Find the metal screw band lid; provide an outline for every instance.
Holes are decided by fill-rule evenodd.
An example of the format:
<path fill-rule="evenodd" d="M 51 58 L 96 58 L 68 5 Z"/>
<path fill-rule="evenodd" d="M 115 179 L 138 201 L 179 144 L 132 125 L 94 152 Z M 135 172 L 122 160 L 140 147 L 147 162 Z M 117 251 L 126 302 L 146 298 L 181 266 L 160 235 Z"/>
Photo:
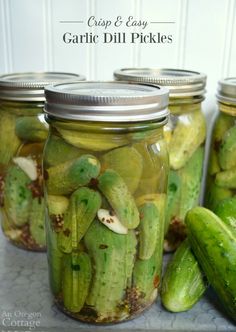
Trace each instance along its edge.
<path fill-rule="evenodd" d="M 85 80 L 84 76 L 72 73 L 60 72 L 26 72 L 22 73 L 13 73 L 0 76 L 0 99 L 15 101 L 45 101 L 44 90 L 45 86 L 63 81 L 74 80 Z"/>
<path fill-rule="evenodd" d="M 218 82 L 218 88 L 216 96 L 218 101 L 223 103 L 236 104 L 236 77 L 233 77 L 229 78 L 223 79 Z"/>
<path fill-rule="evenodd" d="M 113 122 L 135 122 L 162 119 L 166 119 L 169 113 L 167 109 L 168 103 L 168 89 L 153 85 L 143 84 L 137 84 L 125 82 L 67 82 L 46 87 L 45 92 L 46 97 L 45 110 L 47 114 L 58 118 L 75 120 L 90 121 Z"/>
<path fill-rule="evenodd" d="M 164 68 L 124 68 L 115 71 L 114 76 L 116 80 L 121 80 L 139 82 L 149 83 L 156 84 L 167 87 L 170 93 L 170 98 L 175 97 L 186 97 L 199 96 L 205 94 L 206 79 L 206 75 L 198 72 L 185 70 Z"/>

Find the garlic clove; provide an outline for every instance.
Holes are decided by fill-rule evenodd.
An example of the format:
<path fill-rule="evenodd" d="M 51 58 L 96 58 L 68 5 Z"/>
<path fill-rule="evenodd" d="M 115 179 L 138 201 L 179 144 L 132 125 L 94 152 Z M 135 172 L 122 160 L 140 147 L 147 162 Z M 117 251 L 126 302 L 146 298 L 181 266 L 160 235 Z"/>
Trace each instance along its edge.
<path fill-rule="evenodd" d="M 29 158 L 21 157 L 15 157 L 14 159 L 13 157 L 13 162 L 21 168 L 29 177 L 32 181 L 36 180 L 37 178 L 37 173 L 36 162 L 33 160 Z"/>
<path fill-rule="evenodd" d="M 102 223 L 111 230 L 116 233 L 121 234 L 126 234 L 128 233 L 128 229 L 121 223 L 116 215 L 111 211 L 104 209 L 99 209 L 97 213 L 98 218 L 101 223 Z"/>

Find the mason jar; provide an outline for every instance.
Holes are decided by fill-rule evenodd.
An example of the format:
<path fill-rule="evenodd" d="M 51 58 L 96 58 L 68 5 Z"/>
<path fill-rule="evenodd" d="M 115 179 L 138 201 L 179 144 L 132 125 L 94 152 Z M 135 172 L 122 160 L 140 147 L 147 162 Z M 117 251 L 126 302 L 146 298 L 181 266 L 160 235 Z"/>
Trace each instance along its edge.
<path fill-rule="evenodd" d="M 236 78 L 226 78 L 218 82 L 217 102 L 218 100 L 218 111 L 215 120 L 211 140 L 210 152 L 204 202 L 206 207 L 210 209 L 220 216 L 224 220 L 230 224 L 234 225 L 236 218 L 236 137 Z"/>
<path fill-rule="evenodd" d="M 44 119 L 43 109 L 45 100 L 44 93 L 44 88 L 46 85 L 69 79 L 84 79 L 78 75 L 70 73 L 52 72 L 46 72 L 42 73 L 15 73 L 4 75 L 0 77 L 0 199 L 1 221 L 3 232 L 10 242 L 21 248 L 37 251 L 45 250 L 44 202 L 44 198 L 42 182 L 43 178 L 41 164 L 43 147 L 48 134 L 48 125 Z"/>
<path fill-rule="evenodd" d="M 119 322 L 136 316 L 156 300 L 161 274 L 164 227 L 164 214 L 167 186 L 168 158 L 166 146 L 163 137 L 163 127 L 167 121 L 168 90 L 157 86 L 110 82 L 76 82 L 55 85 L 46 89 L 46 120 L 51 128 L 44 152 L 43 162 L 47 211 L 47 246 L 51 289 L 58 307 L 72 317 L 89 323 L 110 323 Z"/>
<path fill-rule="evenodd" d="M 175 69 L 133 68 L 126 68 L 115 71 L 114 76 L 117 80 L 127 80 L 137 82 L 148 82 L 169 88 L 169 102 L 170 118 L 168 123 L 164 128 L 164 136 L 168 146 L 170 165 L 170 170 L 168 180 L 168 189 L 165 219 L 165 240 L 164 247 L 165 251 L 174 251 L 178 246 L 186 237 L 186 229 L 184 221 L 187 211 L 193 207 L 199 204 L 200 196 L 204 157 L 204 147 L 206 136 L 206 125 L 204 116 L 201 108 L 201 104 L 204 99 L 206 80 L 206 76 L 202 73 L 191 71 Z"/>

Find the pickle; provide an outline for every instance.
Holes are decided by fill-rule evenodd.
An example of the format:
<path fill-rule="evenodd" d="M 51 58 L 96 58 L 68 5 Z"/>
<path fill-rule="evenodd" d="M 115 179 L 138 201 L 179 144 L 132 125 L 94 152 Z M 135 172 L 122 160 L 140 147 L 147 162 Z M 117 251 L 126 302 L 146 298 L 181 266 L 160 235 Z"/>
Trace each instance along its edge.
<path fill-rule="evenodd" d="M 39 198 L 34 198 L 32 201 L 30 215 L 29 214 L 30 226 L 30 231 L 31 235 L 37 244 L 41 247 L 45 247 L 46 245 L 45 223 L 45 203 L 43 198 L 37 199 Z"/>
<path fill-rule="evenodd" d="M 182 168 L 190 158 L 199 146 L 205 141 L 206 133 L 206 125 L 204 117 L 201 112 L 193 112 L 187 115 L 180 115 L 175 129 L 174 129 L 171 141 L 169 145 L 170 163 L 170 167 L 175 170 Z"/>
<path fill-rule="evenodd" d="M 202 172 L 203 167 L 204 151 L 203 147 L 199 147 L 192 156 L 183 168 L 179 172 L 181 180 L 181 187 L 180 196 L 181 196 L 179 204 L 179 219 L 184 222 L 185 214 L 186 216 L 187 211 L 198 204 L 201 186 Z"/>
<path fill-rule="evenodd" d="M 224 171 L 217 173 L 215 180 L 216 185 L 217 185 L 220 187 L 231 189 L 236 189 L 236 167 L 233 168 L 225 171 Z"/>
<path fill-rule="evenodd" d="M 79 187 L 89 184 L 90 181 L 98 176 L 100 171 L 100 164 L 98 160 L 94 156 L 90 155 L 84 155 L 80 157 L 71 161 L 66 162 L 62 164 L 48 168 L 46 171 L 45 177 L 48 193 L 54 195 L 66 195 L 71 193 Z"/>
<path fill-rule="evenodd" d="M 157 294 L 157 289 L 159 285 L 161 277 L 162 258 L 163 252 L 164 218 L 165 204 L 166 196 L 163 194 L 153 194 L 139 197 L 137 201 L 137 205 L 152 202 L 158 208 L 159 218 L 157 224 L 156 241 L 156 245 L 152 256 L 148 259 L 143 260 L 138 257 L 134 265 L 133 278 L 133 286 L 136 290 L 140 297 L 140 302 L 144 301 L 148 303 L 153 302 Z"/>
<path fill-rule="evenodd" d="M 5 180 L 4 197 L 4 205 L 8 216 L 11 220 L 16 226 L 22 226 L 28 222 L 29 217 L 31 209 L 32 199 L 32 195 L 31 191 L 28 186 L 30 185 L 31 181 L 29 177 L 17 166 L 11 166 L 8 170 Z"/>
<path fill-rule="evenodd" d="M 168 179 L 167 200 L 166 212 L 165 221 L 165 234 L 167 233 L 169 225 L 172 219 L 174 219 L 178 216 L 180 207 L 179 200 L 180 202 L 180 196 L 181 190 L 180 192 L 181 186 L 181 180 L 179 175 L 176 171 L 170 170 Z"/>
<path fill-rule="evenodd" d="M 188 240 L 184 240 L 178 248 L 168 264 L 163 279 L 162 284 L 161 295 L 162 303 L 166 309 L 172 312 L 180 312 L 185 311 L 191 309 L 195 305 L 205 292 L 206 288 L 206 284 L 204 280 L 203 274 L 196 259 L 191 250 Z"/>
<path fill-rule="evenodd" d="M 88 255 L 84 252 L 74 253 L 70 255 L 65 255 L 63 259 L 63 275 L 62 284 L 63 300 L 65 308 L 71 312 L 75 313 L 80 311 L 84 305 L 89 289 L 92 273 L 92 268 L 90 259 Z"/>
<path fill-rule="evenodd" d="M 56 232 L 54 232 L 51 226 L 50 222 L 46 217 L 46 225 L 47 247 L 47 251 L 49 270 L 49 276 L 50 286 L 52 291 L 54 295 L 56 295 L 61 291 L 62 285 L 62 264 L 63 254 L 59 249 L 57 244 L 58 242 L 58 236 Z"/>
<path fill-rule="evenodd" d="M 160 172 L 161 168 L 160 159 L 153 155 L 153 152 L 151 151 L 151 147 L 148 143 L 140 142 L 142 143 L 138 143 L 134 144 L 135 149 L 137 150 L 142 157 L 143 161 L 143 167 L 142 172 L 137 191 L 137 195 L 142 195 L 147 194 L 151 192 L 156 192 L 159 184 L 159 179 L 161 174 Z"/>
<path fill-rule="evenodd" d="M 226 198 L 232 197 L 233 193 L 229 189 L 221 187 L 220 187 L 213 182 L 209 181 L 208 181 L 206 194 L 205 195 L 205 206 L 211 210 L 214 211 L 216 208 L 219 202 L 225 199 Z"/>
<path fill-rule="evenodd" d="M 58 244 L 61 250 L 66 253 L 70 253 L 74 249 L 78 249 L 79 242 L 82 239 L 95 217 L 97 212 L 101 206 L 101 197 L 99 193 L 93 190 L 88 188 L 82 187 L 77 190 L 71 195 L 68 210 L 65 212 L 63 228 L 59 235 Z"/>
<path fill-rule="evenodd" d="M 236 167 L 236 126 L 233 126 L 233 127 L 226 131 L 226 132 L 223 137 L 219 150 L 218 155 L 220 165 L 223 170 L 228 170 L 234 167 Z"/>
<path fill-rule="evenodd" d="M 37 142 L 45 141 L 48 135 L 47 123 L 41 122 L 39 118 L 31 116 L 23 116 L 25 117 L 21 117 L 16 120 L 16 134 L 20 139 L 24 141 Z"/>
<path fill-rule="evenodd" d="M 107 169 L 112 169 L 118 173 L 122 177 L 131 193 L 135 192 L 138 186 L 142 172 L 143 166 L 143 161 L 141 156 L 137 150 L 133 147 L 127 146 L 112 150 L 103 155 L 101 162 L 103 170 Z"/>
<path fill-rule="evenodd" d="M 145 260 L 150 258 L 153 254 L 155 250 L 157 238 L 157 234 L 160 230 L 159 231 L 160 215 L 158 209 L 155 203 L 156 202 L 147 202 L 139 207 L 140 219 L 140 223 L 138 228 L 139 234 L 139 258 Z"/>
<path fill-rule="evenodd" d="M 88 251 L 89 255 L 94 263 L 94 274 L 92 279 L 90 291 L 86 300 L 87 305 L 92 306 L 97 311 L 98 319 L 97 321 L 102 321 L 116 316 L 120 311 L 120 306 L 125 295 L 127 283 L 131 277 L 131 273 L 133 265 L 135 252 L 136 242 L 133 231 L 129 231 L 127 235 L 116 234 L 100 223 L 95 220 L 84 237 L 84 241 Z"/>
<path fill-rule="evenodd" d="M 214 175 L 221 171 L 218 159 L 217 152 L 216 153 L 215 149 L 211 148 L 211 151 L 209 160 L 208 171 L 209 175 L 213 176 Z"/>
<path fill-rule="evenodd" d="M 48 213 L 50 218 L 51 224 L 51 226 L 55 232 L 59 232 L 62 230 L 64 222 L 64 216 L 65 212 L 67 209 L 69 204 L 69 200 L 65 197 L 64 196 L 60 196 L 48 195 L 47 197 Z"/>
<path fill-rule="evenodd" d="M 57 165 L 76 158 L 81 156 L 81 155 L 85 153 L 85 152 L 65 142 L 62 138 L 54 136 L 55 135 L 50 135 L 50 137 L 47 142 L 44 154 L 44 161 L 47 166 L 55 166 Z"/>
<path fill-rule="evenodd" d="M 103 174 L 99 176 L 98 181 L 98 186 L 101 191 L 104 195 L 114 210 L 118 218 L 123 225 L 127 228 L 132 229 L 137 227 L 139 223 L 139 214 L 135 202 L 126 185 L 124 181 L 118 173 L 112 170 L 107 169 Z"/>
<path fill-rule="evenodd" d="M 7 165 L 15 154 L 17 150 L 20 145 L 20 141 L 16 135 L 15 132 L 15 118 L 13 115 L 3 112 L 1 112 L 0 131 L 0 164 Z"/>
<path fill-rule="evenodd" d="M 74 146 L 78 148 L 94 151 L 105 151 L 116 148 L 125 144 L 129 143 L 128 140 L 123 137 L 120 141 L 118 139 L 116 140 L 113 139 L 113 134 L 112 136 L 108 134 L 103 134 L 89 133 L 80 131 L 80 132 L 76 131 L 63 129 L 58 126 L 56 128 L 65 141 Z"/>
<path fill-rule="evenodd" d="M 221 201 L 217 206 L 214 212 L 215 212 L 216 216 L 217 214 L 221 219 L 223 221 L 230 227 L 232 231 L 236 232 L 236 197 L 231 197 L 233 198 L 227 198 Z"/>
<path fill-rule="evenodd" d="M 134 265 L 133 276 L 133 283 L 136 290 L 140 297 L 140 301 L 148 302 L 152 302 L 154 300 L 157 293 L 157 289 L 159 285 L 161 278 L 161 268 L 160 268 L 162 261 L 158 259 L 162 254 L 163 249 L 159 243 L 158 243 L 154 252 L 150 258 L 146 260 L 137 259 Z"/>
<path fill-rule="evenodd" d="M 213 142 L 215 143 L 217 149 L 217 145 L 220 143 L 221 143 L 223 137 L 227 130 L 229 130 L 233 125 L 234 127 L 234 120 L 232 116 L 221 112 L 218 117 L 214 127 L 212 138 L 213 138 Z"/>
<path fill-rule="evenodd" d="M 236 285 L 235 281 L 236 269 L 236 239 L 235 232 L 229 227 L 217 216 L 211 211 L 201 207 L 196 207 L 189 211 L 186 217 L 186 221 L 189 241 L 195 255 L 202 269 L 205 273 L 208 280 L 220 299 L 226 310 L 233 320 L 236 320 Z"/>
<path fill-rule="evenodd" d="M 48 205 L 49 216 L 50 215 L 63 215 L 66 210 L 69 204 L 69 200 L 65 197 L 64 196 L 60 196 L 48 195 L 47 199 Z"/>

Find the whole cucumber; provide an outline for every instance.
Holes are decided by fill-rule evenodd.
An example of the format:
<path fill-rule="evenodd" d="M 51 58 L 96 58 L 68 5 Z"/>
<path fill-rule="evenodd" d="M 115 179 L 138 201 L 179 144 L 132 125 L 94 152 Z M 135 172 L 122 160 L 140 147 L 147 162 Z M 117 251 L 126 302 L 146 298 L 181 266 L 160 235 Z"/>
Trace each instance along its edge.
<path fill-rule="evenodd" d="M 172 312 L 180 312 L 188 310 L 194 306 L 202 296 L 206 289 L 206 285 L 203 274 L 196 259 L 191 250 L 188 240 L 186 239 L 178 248 L 172 258 L 169 262 L 165 273 L 163 278 L 162 285 L 161 296 L 164 307 L 168 310 Z"/>
<path fill-rule="evenodd" d="M 221 219 L 208 209 L 201 207 L 196 207 L 188 212 L 185 220 L 187 227 L 189 241 L 194 253 L 207 277 L 210 283 L 214 289 L 229 315 L 236 321 L 236 242 L 236 238 L 235 234 Z"/>

